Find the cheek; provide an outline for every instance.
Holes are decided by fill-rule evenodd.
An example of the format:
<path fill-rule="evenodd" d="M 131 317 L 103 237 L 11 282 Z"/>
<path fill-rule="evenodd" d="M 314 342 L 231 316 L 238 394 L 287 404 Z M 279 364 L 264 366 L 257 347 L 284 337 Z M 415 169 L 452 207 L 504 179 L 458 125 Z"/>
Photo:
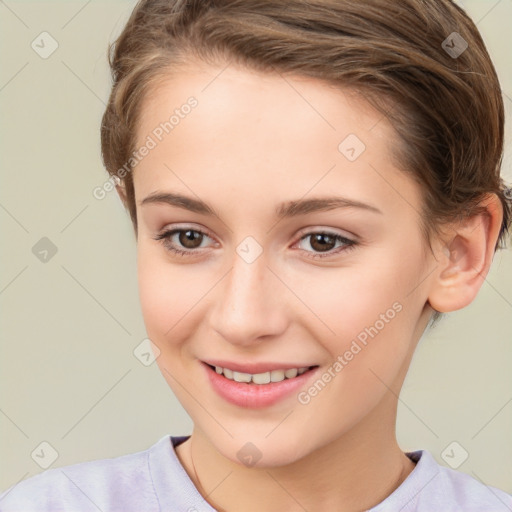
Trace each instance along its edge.
<path fill-rule="evenodd" d="M 342 268 L 317 269 L 314 275 L 297 273 L 289 276 L 288 282 L 295 282 L 297 296 L 303 297 L 309 311 L 303 308 L 302 322 L 311 330 L 313 337 L 321 343 L 333 362 L 342 358 L 343 369 L 334 373 L 346 376 L 335 380 L 339 383 L 347 378 L 353 383 L 364 388 L 373 387 L 378 381 L 376 375 L 381 376 L 385 382 L 393 381 L 410 352 L 416 318 L 423 308 L 425 299 L 418 293 L 411 293 L 421 280 L 421 245 L 416 248 L 409 248 L 408 261 L 400 262 L 400 249 L 376 251 L 371 257 L 372 261 L 359 262 L 359 264 Z"/>
<path fill-rule="evenodd" d="M 368 267 L 366 271 L 345 280 L 346 294 L 336 301 L 339 307 L 330 311 L 332 325 L 337 335 L 331 339 L 329 350 L 334 359 L 341 355 L 345 361 L 343 370 L 344 378 L 368 397 L 378 397 L 388 386 L 393 387 L 393 383 L 397 382 L 396 393 L 400 389 L 398 384 L 403 369 L 407 366 L 414 347 L 413 339 L 417 319 L 424 305 L 425 298 L 419 293 L 411 293 L 423 278 L 421 266 L 421 248 L 416 255 L 411 248 L 408 261 L 400 264 L 398 251 L 379 258 L 379 263 Z M 336 296 L 335 290 L 331 290 L 332 296 Z"/>
<path fill-rule="evenodd" d="M 144 320 L 149 337 L 162 349 L 163 342 L 171 342 L 186 323 L 182 321 L 201 295 L 201 291 L 198 287 L 197 279 L 189 269 L 193 266 L 184 266 L 174 265 L 167 261 L 163 252 L 146 246 L 143 241 L 139 243 L 137 254 L 137 262 L 139 297 Z"/>
<path fill-rule="evenodd" d="M 148 336 L 161 352 L 160 362 L 167 367 L 177 368 L 183 359 L 191 360 L 189 353 L 184 359 L 181 351 L 191 351 L 193 345 L 190 341 L 198 337 L 197 332 L 203 325 L 208 311 L 212 306 L 212 298 L 215 294 L 215 287 L 222 275 L 208 264 L 182 264 L 171 261 L 163 249 L 153 246 L 148 242 L 140 241 L 137 250 L 137 264 L 139 296 L 144 322 Z"/>
<path fill-rule="evenodd" d="M 331 348 L 338 352 L 344 348 L 343 343 L 349 341 L 370 326 L 377 322 L 380 329 L 382 329 L 381 315 L 385 315 L 385 320 L 395 320 L 396 313 L 410 289 L 407 273 L 389 258 L 389 264 L 380 257 L 378 264 L 363 264 L 338 268 L 317 268 L 313 271 L 304 272 L 300 269 L 295 272 L 288 272 L 284 279 L 294 292 L 303 302 L 304 306 L 297 305 L 296 310 L 302 311 L 302 319 L 313 328 L 318 339 L 330 339 Z"/>

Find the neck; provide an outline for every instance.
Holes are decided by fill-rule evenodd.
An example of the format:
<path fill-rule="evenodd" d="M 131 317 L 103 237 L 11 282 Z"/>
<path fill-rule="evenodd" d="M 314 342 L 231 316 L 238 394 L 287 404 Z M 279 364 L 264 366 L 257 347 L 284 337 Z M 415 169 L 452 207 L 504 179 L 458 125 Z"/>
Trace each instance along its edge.
<path fill-rule="evenodd" d="M 396 403 L 390 418 L 390 404 L 381 403 L 375 410 L 353 429 L 332 442 L 287 465 L 269 468 L 247 467 L 234 462 L 219 453 L 202 431 L 195 428 L 190 438 L 176 449 L 179 459 L 200 493 L 217 511 L 230 512 L 241 510 L 247 512 L 266 511 L 270 512 L 286 510 L 291 512 L 309 510 L 318 510 L 344 512 L 370 509 L 388 497 L 405 479 L 416 466 L 400 449 L 395 438 Z"/>

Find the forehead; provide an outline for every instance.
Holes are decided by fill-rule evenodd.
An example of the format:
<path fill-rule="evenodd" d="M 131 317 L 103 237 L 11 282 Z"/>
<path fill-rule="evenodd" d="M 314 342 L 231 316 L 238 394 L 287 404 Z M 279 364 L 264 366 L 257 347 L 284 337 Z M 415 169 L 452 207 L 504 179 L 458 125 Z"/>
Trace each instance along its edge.
<path fill-rule="evenodd" d="M 280 128 L 287 128 L 294 133 L 311 137 L 320 130 L 324 136 L 329 132 L 337 140 L 346 130 L 373 131 L 374 136 L 393 138 L 394 133 L 384 116 L 365 101 L 364 94 L 354 89 L 343 88 L 309 77 L 279 73 L 266 73 L 230 64 L 214 67 L 203 63 L 196 66 L 181 66 L 164 76 L 149 89 L 141 108 L 137 137 L 139 145 L 144 135 L 151 132 L 155 121 L 163 122 L 190 97 L 195 97 L 200 108 L 195 110 L 195 118 L 200 118 L 202 125 L 213 129 L 221 125 L 229 125 L 243 129 L 243 133 L 255 133 L 261 126 L 273 135 Z M 213 130 L 208 136 L 216 135 Z M 297 119 L 303 122 L 297 125 Z"/>
<path fill-rule="evenodd" d="M 358 193 L 358 199 L 377 194 L 396 201 L 396 186 L 409 188 L 408 194 L 415 195 L 414 184 L 392 165 L 390 152 L 398 140 L 385 115 L 375 111 L 357 91 L 343 90 L 311 78 L 258 72 L 230 65 L 212 67 L 203 65 L 181 69 L 151 90 L 142 106 L 137 134 L 137 148 L 143 146 L 149 137 L 155 142 L 154 147 L 135 168 L 134 175 L 138 197 L 170 185 L 183 189 L 187 182 L 204 193 L 222 183 L 225 188 L 237 189 L 247 197 L 261 195 L 266 186 L 273 185 L 272 190 L 265 190 L 266 199 L 274 195 L 281 201 L 288 193 L 293 200 L 313 189 L 317 192 L 342 188 L 346 195 Z M 194 98 L 195 107 L 184 108 L 190 98 Z M 392 182 L 383 188 L 383 179 Z M 363 181 L 366 190 L 360 190 Z"/>

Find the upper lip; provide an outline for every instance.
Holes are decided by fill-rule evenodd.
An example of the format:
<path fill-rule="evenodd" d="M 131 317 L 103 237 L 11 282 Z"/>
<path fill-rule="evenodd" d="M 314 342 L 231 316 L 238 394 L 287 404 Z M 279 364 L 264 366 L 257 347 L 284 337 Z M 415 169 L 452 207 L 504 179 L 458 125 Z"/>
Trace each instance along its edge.
<path fill-rule="evenodd" d="M 230 369 L 237 372 L 244 373 L 255 374 L 269 372 L 275 370 L 285 370 L 289 369 L 315 366 L 317 365 L 301 364 L 294 364 L 275 362 L 262 362 L 240 363 L 224 360 L 204 360 L 203 362 L 209 365 Z"/>

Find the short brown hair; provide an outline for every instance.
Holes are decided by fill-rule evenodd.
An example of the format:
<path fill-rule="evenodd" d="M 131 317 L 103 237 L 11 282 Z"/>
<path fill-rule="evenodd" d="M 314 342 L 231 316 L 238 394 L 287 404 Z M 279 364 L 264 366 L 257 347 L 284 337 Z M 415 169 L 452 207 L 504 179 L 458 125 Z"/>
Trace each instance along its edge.
<path fill-rule="evenodd" d="M 449 0 L 285 0 L 139 0 L 119 38 L 110 47 L 109 55 L 113 84 L 101 128 L 101 149 L 106 170 L 113 176 L 126 164 L 135 148 L 138 118 L 142 102 L 151 86 L 173 73 L 173 68 L 195 57 L 212 64 L 233 61 L 250 69 L 307 76 L 344 88 L 359 91 L 371 105 L 388 117 L 401 142 L 392 150 L 396 165 L 419 183 L 423 194 L 422 229 L 428 241 L 443 223 L 465 218 L 483 212 L 480 202 L 488 192 L 496 194 L 502 203 L 504 215 L 496 247 L 505 247 L 511 221 L 511 206 L 505 193 L 505 184 L 500 177 L 504 134 L 504 106 L 498 77 L 480 34 L 464 10 Z M 123 179 L 127 196 L 127 206 L 137 234 L 137 223 L 132 172 L 124 172 Z M 462 52 L 453 55 L 454 39 Z"/>

